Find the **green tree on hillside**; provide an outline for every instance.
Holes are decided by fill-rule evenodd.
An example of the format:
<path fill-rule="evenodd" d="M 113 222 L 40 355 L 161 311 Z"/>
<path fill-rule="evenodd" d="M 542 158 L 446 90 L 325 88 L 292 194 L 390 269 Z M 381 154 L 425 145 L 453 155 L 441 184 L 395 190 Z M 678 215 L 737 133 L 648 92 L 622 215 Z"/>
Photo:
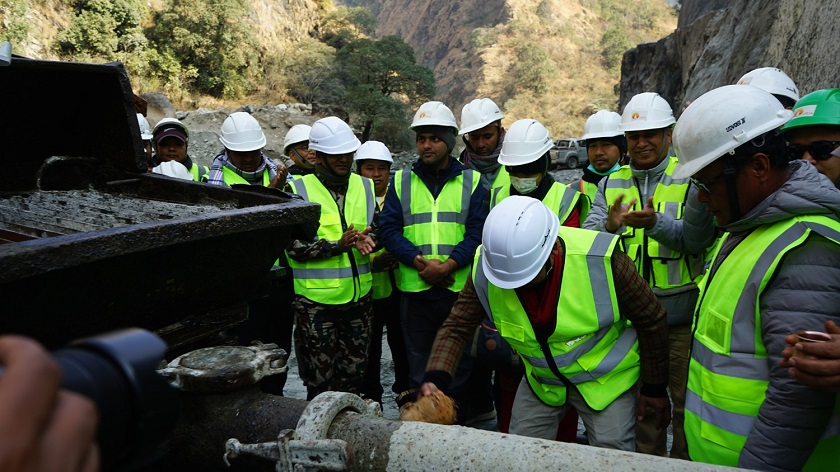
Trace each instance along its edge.
<path fill-rule="evenodd" d="M 120 53 L 137 53 L 146 47 L 147 42 L 140 25 L 144 12 L 143 0 L 79 0 L 73 3 L 75 14 L 69 27 L 58 34 L 56 48 L 61 56 L 83 59 L 100 58 L 107 60 L 121 60 Z"/>
<path fill-rule="evenodd" d="M 434 76 L 430 69 L 416 63 L 413 49 L 397 36 L 387 36 L 379 40 L 363 38 L 351 42 L 337 52 L 337 58 L 340 74 L 346 88 L 344 100 L 348 109 L 359 117 L 362 123 L 362 141 L 369 139 L 375 126 L 380 122 L 392 120 L 405 116 L 408 110 L 431 98 L 435 90 Z"/>
<path fill-rule="evenodd" d="M 377 20 L 373 14 L 368 8 L 360 7 L 341 7 L 327 15 L 322 24 L 321 40 L 327 44 L 337 49 L 341 49 L 350 42 L 361 38 L 373 36 L 377 25 Z"/>
<path fill-rule="evenodd" d="M 156 15 L 153 38 L 163 61 L 171 62 L 170 58 L 186 67 L 196 69 L 195 85 L 199 91 L 223 98 L 238 98 L 253 89 L 253 82 L 259 76 L 257 64 L 259 47 L 254 34 L 249 28 L 249 23 L 242 20 L 248 16 L 248 10 L 244 0 L 169 0 L 165 9 Z"/>
<path fill-rule="evenodd" d="M 512 84 L 513 90 L 529 91 L 539 96 L 545 94 L 548 90 L 551 76 L 556 72 L 550 60 L 550 56 L 544 48 L 534 43 L 528 43 L 518 49 L 516 56 L 518 61 L 513 65 Z"/>

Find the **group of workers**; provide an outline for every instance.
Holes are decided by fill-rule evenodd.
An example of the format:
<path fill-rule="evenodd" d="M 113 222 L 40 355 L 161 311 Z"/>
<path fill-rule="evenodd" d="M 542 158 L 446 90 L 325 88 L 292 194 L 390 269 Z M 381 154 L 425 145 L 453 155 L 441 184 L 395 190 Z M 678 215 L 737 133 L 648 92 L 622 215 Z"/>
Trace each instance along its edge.
<path fill-rule="evenodd" d="M 840 89 L 817 90 L 801 97 L 793 81 L 777 68 L 761 68 L 747 74 L 736 84 L 713 89 L 687 105 L 677 120 L 667 101 L 652 91 L 634 96 L 620 113 L 603 110 L 591 115 L 583 128 L 589 163 L 580 181 L 564 186 L 549 175 L 552 137 L 540 121 L 522 118 L 505 130 L 501 109 L 489 98 L 475 99 L 463 107 L 460 128 L 451 109 L 437 100 L 420 105 L 411 124 L 419 157 L 413 165 L 391 174 L 393 156 L 381 141 L 360 142 L 346 122 L 333 116 L 289 129 L 283 149 L 293 166 L 278 165 L 261 151 L 267 142 L 258 122 L 247 112 L 232 113 L 222 124 L 220 141 L 224 149 L 207 169 L 187 155 L 189 132 L 182 122 L 167 117 L 152 128 L 138 115 L 151 171 L 215 185 L 251 184 L 283 189 L 321 207 L 316 237 L 291 241 L 284 256 L 293 276 L 292 313 L 283 323 L 294 328 L 294 347 L 308 399 L 328 390 L 348 391 L 381 402 L 380 356 L 384 328 L 392 354 L 399 405 L 442 391 L 456 400 L 459 425 L 497 416 L 499 431 L 546 439 L 576 440 L 577 417 L 583 420 L 589 445 L 760 470 L 827 470 L 840 443 L 840 329 L 837 325 L 840 281 Z M 17 359 L 44 357 L 24 341 L 0 339 L 0 357 L 9 378 L 18 372 Z M 57 403 L 65 415 L 44 422 L 84 420 L 67 412 L 64 394 L 37 401 Z M 671 451 L 666 448 L 666 426 L 674 424 Z M 79 463 L 90 462 L 92 451 L 80 448 Z M 466 147 L 459 157 L 453 155 L 459 135 Z M 820 343 L 804 331 L 826 331 Z"/>
<path fill-rule="evenodd" d="M 652 91 L 638 94 L 618 113 L 602 109 L 587 119 L 583 136 L 590 162 L 579 182 L 557 183 L 548 172 L 553 141 L 545 125 L 534 119 L 518 120 L 505 130 L 501 109 L 489 98 L 475 99 L 463 107 L 460 128 L 447 105 L 434 101 L 419 106 L 412 123 L 419 160 L 391 175 L 392 155 L 382 142 L 361 143 L 346 122 L 332 116 L 290 129 L 283 147 L 294 166 L 277 166 L 260 152 L 266 141 L 258 123 L 247 113 L 233 113 L 221 127 L 224 149 L 207 172 L 173 148 L 186 143 L 187 130 L 163 119 L 152 132 L 157 152 L 149 163 L 177 159 L 196 181 L 206 174 L 208 183 L 247 183 L 283 188 L 322 206 L 317 238 L 292 241 L 285 254 L 294 279 L 294 346 L 309 399 L 326 390 L 344 390 L 381 402 L 380 361 L 384 325 L 395 364 L 394 389 L 400 405 L 441 390 L 456 400 L 459 425 L 496 417 L 498 431 L 547 439 L 576 440 L 579 414 L 591 445 L 748 468 L 790 470 L 820 466 L 840 433 L 835 391 L 840 390 L 836 338 L 826 345 L 825 360 L 809 353 L 813 345 L 799 343 L 796 331 L 840 332 L 832 322 L 840 294 L 840 89 L 820 90 L 800 98 L 795 83 L 778 68 L 760 68 L 745 75 L 737 84 L 712 90 L 686 106 L 678 121 L 666 100 Z M 453 153 L 459 134 L 466 146 L 457 159 Z M 668 423 L 673 423 L 671 448 L 666 447 Z"/>

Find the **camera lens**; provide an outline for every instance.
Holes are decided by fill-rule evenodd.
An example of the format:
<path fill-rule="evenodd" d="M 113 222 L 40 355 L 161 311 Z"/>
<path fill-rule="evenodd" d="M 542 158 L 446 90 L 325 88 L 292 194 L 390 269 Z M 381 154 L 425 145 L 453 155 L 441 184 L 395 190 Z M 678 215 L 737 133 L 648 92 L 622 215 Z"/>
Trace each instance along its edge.
<path fill-rule="evenodd" d="M 100 417 L 97 435 L 103 471 L 126 471 L 135 470 L 156 460 L 175 425 L 180 405 L 178 394 L 157 372 L 158 363 L 164 356 L 167 346 L 161 339 L 152 333 L 141 329 L 128 329 L 81 340 L 53 353 L 63 372 L 63 388 L 85 395 L 97 405 Z"/>

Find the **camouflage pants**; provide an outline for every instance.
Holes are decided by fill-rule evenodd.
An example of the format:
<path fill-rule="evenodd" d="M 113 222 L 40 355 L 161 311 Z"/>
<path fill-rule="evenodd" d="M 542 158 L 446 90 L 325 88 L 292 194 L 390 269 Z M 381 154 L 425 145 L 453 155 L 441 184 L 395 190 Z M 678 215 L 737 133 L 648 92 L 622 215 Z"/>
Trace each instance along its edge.
<path fill-rule="evenodd" d="M 311 399 L 325 391 L 342 391 L 359 394 L 363 383 L 367 361 L 370 339 L 372 312 L 371 296 L 368 294 L 357 302 L 340 305 L 326 305 L 314 302 L 297 294 L 292 303 L 295 320 L 294 345 L 299 367 L 299 374 L 307 388 L 307 398 Z"/>

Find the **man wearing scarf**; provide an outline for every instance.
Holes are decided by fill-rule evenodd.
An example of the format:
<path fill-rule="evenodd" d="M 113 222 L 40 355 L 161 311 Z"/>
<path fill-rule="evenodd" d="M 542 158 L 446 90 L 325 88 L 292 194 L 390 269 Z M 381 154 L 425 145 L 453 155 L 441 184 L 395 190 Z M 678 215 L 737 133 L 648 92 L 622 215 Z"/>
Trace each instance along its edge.
<path fill-rule="evenodd" d="M 309 135 L 309 149 L 316 151 L 315 172 L 289 182 L 290 189 L 305 200 L 320 204 L 320 219 L 316 239 L 307 241 L 294 240 L 287 249 L 287 258 L 293 274 L 295 295 L 292 303 L 295 325 L 294 341 L 300 376 L 307 388 L 307 400 L 325 391 L 343 391 L 358 394 L 362 391 L 369 349 L 372 318 L 372 279 L 369 255 L 375 246 L 369 234 L 378 212 L 372 180 L 351 172 L 354 153 L 361 145 L 348 124 L 336 117 L 332 116 L 315 121 Z"/>
<path fill-rule="evenodd" d="M 482 98 L 471 101 L 463 107 L 461 117 L 461 127 L 459 132 L 466 146 L 460 155 L 459 160 L 465 165 L 481 174 L 481 183 L 484 189 L 489 192 L 496 187 L 509 185 L 508 172 L 498 163 L 498 159 L 504 138 L 505 130 L 502 126 L 501 121 L 504 117 L 499 108 L 490 98 Z"/>
<path fill-rule="evenodd" d="M 229 186 L 237 184 L 261 185 L 272 188 L 280 188 L 285 184 L 287 169 L 283 166 L 278 166 L 261 151 L 267 141 L 259 123 L 250 114 L 243 112 L 234 112 L 222 124 L 220 142 L 224 145 L 225 149 L 213 159 L 207 183 L 215 185 Z"/>

